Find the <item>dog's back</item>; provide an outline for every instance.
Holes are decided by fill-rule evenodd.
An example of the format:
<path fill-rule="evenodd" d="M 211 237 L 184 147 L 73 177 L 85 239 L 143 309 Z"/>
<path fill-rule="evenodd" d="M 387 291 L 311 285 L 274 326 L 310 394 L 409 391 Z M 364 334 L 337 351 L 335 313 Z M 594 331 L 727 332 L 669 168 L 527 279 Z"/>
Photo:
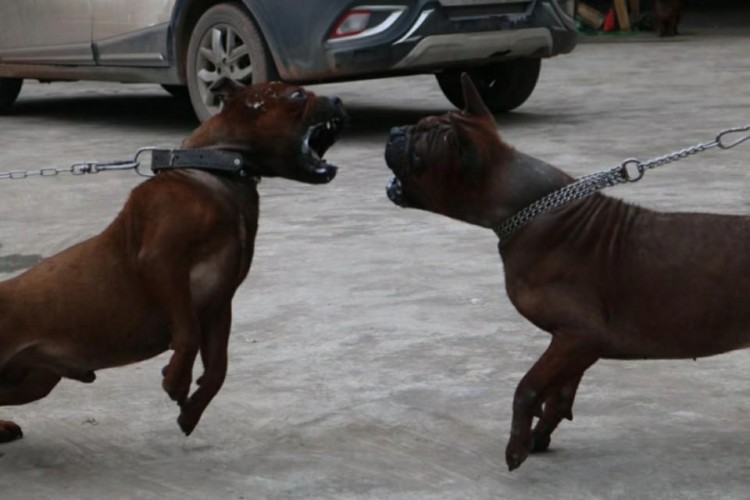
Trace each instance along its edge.
<path fill-rule="evenodd" d="M 746 279 L 750 274 L 750 216 L 656 212 L 601 195 L 597 195 L 572 206 L 540 217 L 528 235 L 522 231 L 504 255 L 507 284 L 512 301 L 528 319 L 545 329 L 552 325 L 571 325 L 603 335 L 595 341 L 606 350 L 602 357 L 623 358 L 682 358 L 712 355 L 750 345 L 750 280 Z M 597 303 L 607 307 L 593 307 Z"/>

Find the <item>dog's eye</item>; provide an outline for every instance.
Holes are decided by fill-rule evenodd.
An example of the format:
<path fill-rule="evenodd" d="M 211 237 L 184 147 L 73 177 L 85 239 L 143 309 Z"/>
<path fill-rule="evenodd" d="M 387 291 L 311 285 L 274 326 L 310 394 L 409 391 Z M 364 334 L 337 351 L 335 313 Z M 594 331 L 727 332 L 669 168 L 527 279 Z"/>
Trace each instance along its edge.
<path fill-rule="evenodd" d="M 288 99 L 292 101 L 300 101 L 306 99 L 306 93 L 301 90 L 297 90 L 288 95 Z"/>

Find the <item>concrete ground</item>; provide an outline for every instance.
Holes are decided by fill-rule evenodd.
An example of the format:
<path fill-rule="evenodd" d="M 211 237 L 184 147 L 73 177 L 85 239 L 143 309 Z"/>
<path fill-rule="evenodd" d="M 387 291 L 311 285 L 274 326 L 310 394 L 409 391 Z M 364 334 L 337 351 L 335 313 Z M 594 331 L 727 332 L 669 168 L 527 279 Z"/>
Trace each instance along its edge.
<path fill-rule="evenodd" d="M 390 177 L 382 158 L 388 127 L 449 109 L 431 76 L 315 87 L 319 93 L 338 93 L 348 107 L 354 124 L 327 156 L 343 168 L 333 184 L 315 187 L 282 180 L 263 180 L 261 225 L 253 269 L 236 297 L 228 379 L 191 438 L 184 438 L 175 424 L 177 409 L 160 389 L 163 356 L 134 366 L 102 371 L 92 386 L 64 380 L 47 399 L 23 407 L 0 408 L 0 418 L 13 418 L 25 428 L 25 439 L 0 447 L 0 498 L 6 500 L 51 499 L 685 499 L 742 499 L 750 497 L 750 359 L 745 351 L 694 361 L 601 361 L 588 371 L 579 391 L 573 422 L 564 422 L 553 438 L 551 452 L 531 457 L 518 471 L 508 473 L 504 460 L 514 386 L 548 345 L 549 337 L 523 320 L 507 300 L 494 236 L 491 232 L 429 214 L 396 208 L 385 198 L 384 187 Z M 750 123 L 750 35 L 732 37 L 688 36 L 669 43 L 582 44 L 573 54 L 546 61 L 537 91 L 520 110 L 498 118 L 500 133 L 520 149 L 579 175 L 607 168 L 628 157 L 649 158 L 712 139 L 720 129 Z M 125 159 L 143 145 L 177 146 L 195 125 L 188 112 L 156 86 L 78 83 L 26 86 L 13 115 L 0 117 L 0 171 L 67 165 L 82 159 Z M 8 278 L 37 261 L 103 229 L 140 179 L 129 173 L 101 173 L 95 176 L 0 181 L 0 278 Z M 716 150 L 651 172 L 638 184 L 610 189 L 608 193 L 654 209 L 750 214 L 750 142 L 729 152 Z"/>

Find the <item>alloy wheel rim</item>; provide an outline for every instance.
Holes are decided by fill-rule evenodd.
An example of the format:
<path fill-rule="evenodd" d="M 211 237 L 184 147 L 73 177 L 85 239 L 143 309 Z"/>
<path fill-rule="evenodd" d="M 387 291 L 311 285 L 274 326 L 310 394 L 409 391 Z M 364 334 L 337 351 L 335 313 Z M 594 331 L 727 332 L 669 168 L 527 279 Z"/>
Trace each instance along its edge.
<path fill-rule="evenodd" d="M 218 97 L 210 90 L 211 85 L 224 77 L 247 86 L 252 82 L 252 63 L 250 59 L 248 45 L 234 28 L 226 24 L 218 24 L 207 30 L 201 39 L 196 59 L 196 80 L 201 102 L 212 115 L 221 111 L 222 104 Z"/>

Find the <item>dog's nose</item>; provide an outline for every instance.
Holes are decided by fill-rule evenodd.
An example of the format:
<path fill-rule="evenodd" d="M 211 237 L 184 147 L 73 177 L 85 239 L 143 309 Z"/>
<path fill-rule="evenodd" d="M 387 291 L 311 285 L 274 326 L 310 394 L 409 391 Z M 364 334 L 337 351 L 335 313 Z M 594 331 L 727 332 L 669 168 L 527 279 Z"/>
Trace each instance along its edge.
<path fill-rule="evenodd" d="M 391 139 L 394 139 L 399 136 L 404 137 L 405 137 L 407 127 L 403 126 L 399 126 L 395 127 L 390 128 L 390 134 L 389 134 Z"/>
<path fill-rule="evenodd" d="M 347 114 L 344 107 L 343 102 L 338 96 L 330 96 L 328 100 L 330 107 L 338 114 L 347 118 Z"/>
<path fill-rule="evenodd" d="M 405 151 L 407 144 L 408 133 L 409 127 L 403 126 L 398 127 L 392 127 L 389 134 L 388 141 L 388 147 L 400 151 Z"/>

